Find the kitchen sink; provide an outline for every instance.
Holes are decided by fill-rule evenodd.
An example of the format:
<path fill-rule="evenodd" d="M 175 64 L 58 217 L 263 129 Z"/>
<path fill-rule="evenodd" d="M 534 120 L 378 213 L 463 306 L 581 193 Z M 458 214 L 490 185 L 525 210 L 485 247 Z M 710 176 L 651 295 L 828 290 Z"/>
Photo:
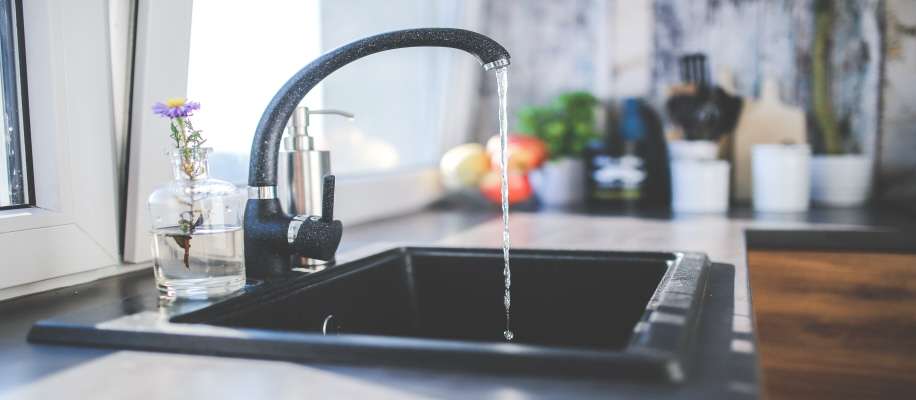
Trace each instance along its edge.
<path fill-rule="evenodd" d="M 511 327 L 516 337 L 509 343 L 503 337 L 506 316 L 503 304 L 502 252 L 498 249 L 432 248 L 404 247 L 396 248 L 307 275 L 261 284 L 238 296 L 185 312 L 170 314 L 140 305 L 108 311 L 98 310 L 37 323 L 29 336 L 33 341 L 286 360 L 368 364 L 372 363 L 557 374 L 572 373 L 678 382 L 686 379 L 698 316 L 701 310 L 709 261 L 705 255 L 693 253 L 636 253 L 552 250 L 512 250 L 512 288 Z"/>

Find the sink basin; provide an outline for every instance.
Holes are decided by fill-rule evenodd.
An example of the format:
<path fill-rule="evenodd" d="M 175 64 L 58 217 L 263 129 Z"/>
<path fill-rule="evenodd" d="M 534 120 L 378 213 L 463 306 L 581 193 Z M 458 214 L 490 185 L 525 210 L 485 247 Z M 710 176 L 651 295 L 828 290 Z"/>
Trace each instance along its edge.
<path fill-rule="evenodd" d="M 706 282 L 707 257 L 693 253 L 633 253 L 527 250 L 512 250 L 512 325 L 515 341 L 504 341 L 505 313 L 503 306 L 502 254 L 499 249 L 406 248 L 397 248 L 311 274 L 276 283 L 263 284 L 242 295 L 163 320 L 160 313 L 146 312 L 92 324 L 84 329 L 75 329 L 73 319 L 42 321 L 30 333 L 31 340 L 263 358 L 336 362 L 399 364 L 460 368 L 633 377 L 675 382 L 684 380 Z"/>

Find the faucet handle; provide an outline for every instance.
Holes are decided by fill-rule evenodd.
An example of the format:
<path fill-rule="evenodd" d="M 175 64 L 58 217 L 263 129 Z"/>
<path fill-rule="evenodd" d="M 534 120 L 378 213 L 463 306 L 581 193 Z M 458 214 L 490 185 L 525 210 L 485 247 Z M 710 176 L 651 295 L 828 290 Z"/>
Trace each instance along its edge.
<path fill-rule="evenodd" d="M 322 193 L 322 215 L 321 220 L 324 222 L 332 222 L 333 220 L 334 201 L 335 183 L 336 180 L 334 175 L 327 175 L 323 178 Z"/>
<path fill-rule="evenodd" d="M 333 219 L 335 181 L 335 175 L 326 175 L 323 179 L 323 185 L 322 194 L 323 200 L 321 217 L 301 215 L 294 216 L 287 227 L 287 242 L 295 255 L 326 261 L 332 260 L 341 240 L 343 227 L 341 222 Z"/>

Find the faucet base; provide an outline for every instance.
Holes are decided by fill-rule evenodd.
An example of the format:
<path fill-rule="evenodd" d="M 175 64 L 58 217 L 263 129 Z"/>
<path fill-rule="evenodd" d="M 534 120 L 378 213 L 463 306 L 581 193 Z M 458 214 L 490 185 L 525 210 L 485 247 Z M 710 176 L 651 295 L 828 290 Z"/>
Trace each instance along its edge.
<path fill-rule="evenodd" d="M 290 254 L 289 246 L 286 241 L 287 229 L 291 218 L 282 211 L 279 199 L 249 199 L 246 204 L 244 234 L 246 274 L 249 279 L 265 279 L 271 277 L 286 275 L 290 270 Z"/>

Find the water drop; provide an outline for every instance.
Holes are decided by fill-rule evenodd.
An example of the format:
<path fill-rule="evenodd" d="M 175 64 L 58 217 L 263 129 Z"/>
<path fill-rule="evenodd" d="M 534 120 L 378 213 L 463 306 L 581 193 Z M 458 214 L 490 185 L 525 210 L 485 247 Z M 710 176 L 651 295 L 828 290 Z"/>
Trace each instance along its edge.
<path fill-rule="evenodd" d="M 504 338 L 508 341 L 510 341 L 514 339 L 514 333 L 510 330 L 505 330 L 504 333 Z"/>

